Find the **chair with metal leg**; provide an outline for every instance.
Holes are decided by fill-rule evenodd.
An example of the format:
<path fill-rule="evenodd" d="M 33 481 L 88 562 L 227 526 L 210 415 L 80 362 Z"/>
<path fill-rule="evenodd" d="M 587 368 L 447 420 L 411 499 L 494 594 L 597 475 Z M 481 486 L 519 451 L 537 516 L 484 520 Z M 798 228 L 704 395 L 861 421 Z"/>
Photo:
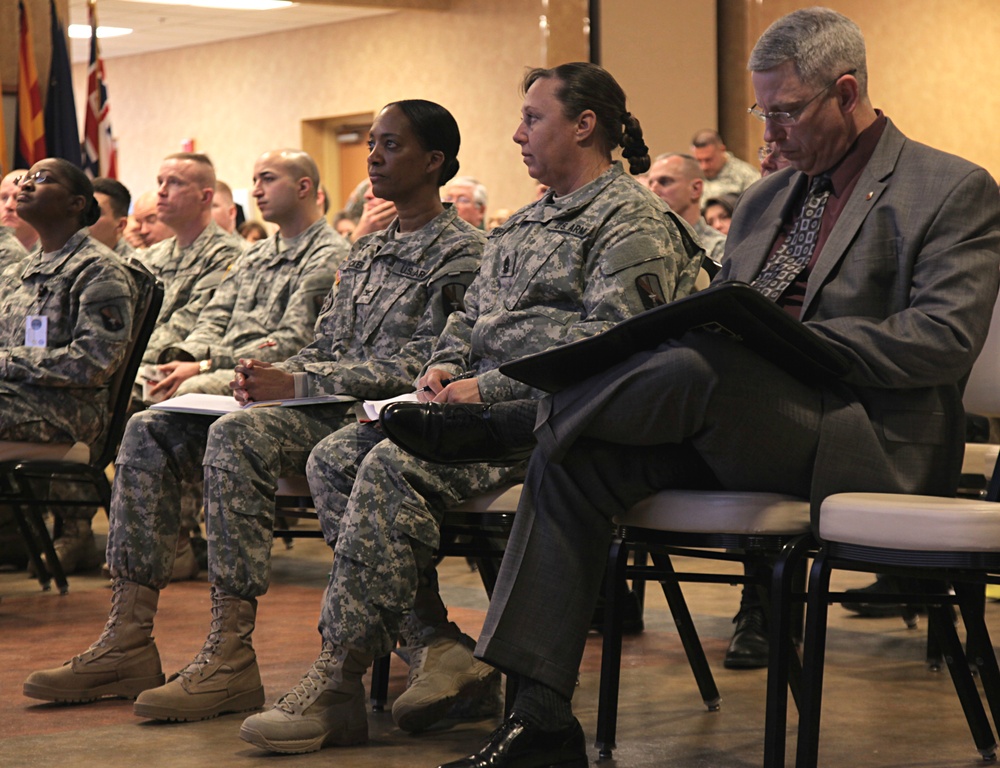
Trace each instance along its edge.
<path fill-rule="evenodd" d="M 988 760 L 996 756 L 996 741 L 969 666 L 971 660 L 979 674 L 995 724 L 1000 722 L 1000 673 L 983 615 L 983 583 L 1000 583 L 995 574 L 1000 573 L 1000 508 L 996 486 L 1000 485 L 1000 478 L 994 477 L 988 500 L 977 500 L 886 494 L 845 493 L 831 496 L 822 503 L 818 533 L 823 540 L 810 575 L 805 641 L 803 651 L 804 671 L 796 767 L 814 768 L 818 762 L 822 693 L 828 604 L 844 600 L 847 594 L 830 591 L 830 573 L 835 569 L 888 573 L 909 578 L 937 579 L 952 584 L 955 594 L 908 594 L 902 598 L 927 603 L 929 628 L 941 647 L 978 750 Z M 977 650 L 968 658 L 958 637 L 949 606 L 957 604 L 968 634 L 969 647 Z"/>
<path fill-rule="evenodd" d="M 810 577 L 803 661 L 807 672 L 803 678 L 797 759 L 798 768 L 817 766 L 828 604 L 850 598 L 850 594 L 830 592 L 830 573 L 835 569 L 886 573 L 913 579 L 931 579 L 954 588 L 954 596 L 942 587 L 938 594 L 915 594 L 886 596 L 896 602 L 928 603 L 930 637 L 942 650 L 977 747 L 985 758 L 995 755 L 996 741 L 969 669 L 968 658 L 976 665 L 996 727 L 1000 724 L 1000 674 L 984 619 L 984 584 L 1000 584 L 1000 502 L 1000 476 L 996 468 L 996 449 L 981 456 L 979 461 L 993 461 L 994 468 L 972 466 L 990 477 L 985 499 L 953 498 L 891 494 L 844 493 L 832 495 L 822 502 L 816 531 L 821 543 Z M 967 412 L 993 416 L 1000 415 L 1000 301 L 994 310 L 986 343 L 971 372 L 962 398 Z M 952 605 L 959 608 L 967 633 L 968 654 L 962 647 L 955 630 Z"/>
<path fill-rule="evenodd" d="M 718 710 L 721 699 L 679 584 L 685 582 L 730 584 L 747 582 L 743 576 L 730 573 L 688 573 L 675 571 L 670 557 L 678 555 L 729 562 L 745 562 L 748 558 L 776 564 L 751 582 L 763 592 L 769 616 L 769 649 L 764 766 L 778 768 L 784 765 L 785 727 L 788 686 L 796 690 L 800 669 L 793 633 L 795 615 L 792 596 L 796 573 L 811 545 L 808 500 L 779 494 L 740 492 L 667 490 L 643 500 L 614 521 L 619 527 L 610 555 L 607 599 L 609 620 L 605 626 L 602 656 L 597 735 L 597 745 L 601 757 L 611 757 L 616 745 L 617 715 L 622 641 L 620 604 L 626 579 L 659 581 L 706 707 L 711 711 Z M 630 566 L 628 553 L 647 553 L 653 565 L 645 565 L 643 556 Z"/>

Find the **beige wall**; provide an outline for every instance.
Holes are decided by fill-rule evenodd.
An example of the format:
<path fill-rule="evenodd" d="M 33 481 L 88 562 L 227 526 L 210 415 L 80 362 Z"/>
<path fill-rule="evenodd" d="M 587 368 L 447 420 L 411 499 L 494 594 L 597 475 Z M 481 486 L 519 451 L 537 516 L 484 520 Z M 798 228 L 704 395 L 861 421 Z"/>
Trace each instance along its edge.
<path fill-rule="evenodd" d="M 531 199 L 534 187 L 510 138 L 520 117 L 519 81 L 525 67 L 540 65 L 543 54 L 538 22 L 541 0 L 456 0 L 450 13 L 404 11 L 383 17 L 106 61 L 113 131 L 118 138 L 120 178 L 135 194 L 152 187 L 161 157 L 180 150 L 182 141 L 193 137 L 197 150 L 210 154 L 220 177 L 236 188 L 249 187 L 254 159 L 266 149 L 301 145 L 301 120 L 375 111 L 391 100 L 422 97 L 441 103 L 454 113 L 464 136 L 459 157 L 463 172 L 478 176 L 491 192 L 491 208 L 519 206 Z M 74 69 L 78 106 L 82 106 L 85 84 L 83 66 Z"/>
<path fill-rule="evenodd" d="M 542 0 L 455 0 L 449 13 L 406 11 L 378 18 L 106 61 L 113 130 L 119 141 L 120 179 L 136 194 L 152 186 L 160 159 L 190 138 L 215 161 L 219 176 L 237 188 L 248 187 L 254 158 L 267 148 L 301 145 L 301 120 L 375 111 L 389 100 L 411 97 L 429 98 L 445 105 L 455 114 L 463 133 L 462 172 L 478 176 L 490 190 L 490 208 L 515 208 L 532 199 L 534 186 L 511 139 L 520 111 L 519 81 L 526 67 L 557 63 L 548 51 L 538 22 L 546 7 Z M 602 11 L 604 62 L 628 92 L 630 109 L 640 118 L 652 153 L 685 146 L 694 129 L 715 122 L 714 3 L 704 0 L 692 5 L 684 0 L 605 0 Z M 565 50 L 572 49 L 577 22 L 571 17 L 586 10 L 583 0 L 550 1 L 547 11 Z M 679 45 L 665 47 L 659 36 L 645 36 L 639 50 L 634 39 L 635 18 L 643 18 L 643 28 L 676 28 Z M 85 87 L 85 67 L 74 68 L 78 107 L 82 110 Z M 586 57 L 583 48 L 571 57 Z M 675 97 L 662 99 L 664 89 Z M 651 63 L 657 76 L 649 77 Z"/>
<path fill-rule="evenodd" d="M 106 61 L 114 130 L 120 142 L 121 179 L 136 193 L 151 187 L 160 158 L 191 138 L 218 163 L 219 175 L 236 187 L 247 187 L 254 157 L 267 148 L 301 143 L 300 120 L 373 111 L 391 99 L 420 96 L 441 102 L 455 113 L 463 132 L 462 171 L 480 176 L 491 192 L 491 207 L 515 207 L 531 198 L 533 186 L 510 139 L 519 115 L 518 81 L 525 67 L 544 63 L 545 55 L 539 24 L 543 0 L 455 0 L 450 13 L 404 11 L 384 17 L 224 43 Z M 1000 177 L 1000 146 L 990 129 L 1000 121 L 1000 92 L 991 86 L 997 70 L 995 51 L 1000 49 L 1000 4 L 995 0 L 963 0 L 960 11 L 943 0 L 829 0 L 830 5 L 858 21 L 868 40 L 872 98 L 909 136 L 975 160 Z M 715 6 L 710 0 L 604 0 L 601 14 L 603 61 L 628 92 L 631 111 L 640 118 L 652 153 L 686 146 L 693 129 L 713 124 L 716 115 Z M 736 153 L 751 158 L 762 131 L 744 112 L 753 99 L 744 65 L 751 45 L 771 20 L 811 0 L 719 0 L 720 39 L 719 126 Z M 73 69 L 78 110 L 84 107 L 85 67 Z M 0 46 L 4 60 L 12 52 Z"/>
<path fill-rule="evenodd" d="M 640 120 L 652 156 L 671 151 L 688 152 L 691 137 L 698 129 L 717 126 L 716 3 L 705 0 L 603 0 L 600 17 L 602 64 L 613 73 L 626 92 L 630 111 Z"/>
<path fill-rule="evenodd" d="M 995 0 L 964 0 L 960 3 L 930 0 L 830 0 L 826 4 L 851 18 L 861 27 L 866 39 L 869 69 L 869 90 L 874 106 L 883 109 L 903 132 L 914 139 L 967 158 L 987 168 L 995 178 L 1000 176 L 1000 147 L 993 130 L 1000 122 L 1000 92 L 993 86 L 1000 68 L 996 51 L 1000 50 L 1000 4 Z M 807 0 L 720 0 L 723 37 L 741 52 L 730 57 L 731 63 L 725 70 L 726 80 L 743 86 L 729 89 L 729 99 L 724 96 L 722 122 L 731 135 L 743 133 L 735 148 L 746 153 L 759 144 L 763 127 L 745 113 L 754 99 L 744 67 L 752 44 L 770 23 L 791 10 L 816 4 Z"/>

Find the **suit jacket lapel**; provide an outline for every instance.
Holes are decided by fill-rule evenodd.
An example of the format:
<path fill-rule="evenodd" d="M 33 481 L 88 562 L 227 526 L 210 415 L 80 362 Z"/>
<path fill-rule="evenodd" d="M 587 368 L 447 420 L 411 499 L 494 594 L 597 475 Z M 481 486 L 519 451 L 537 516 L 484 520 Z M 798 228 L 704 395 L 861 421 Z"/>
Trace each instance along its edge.
<path fill-rule="evenodd" d="M 849 198 L 821 252 L 808 279 L 801 315 L 806 317 L 812 302 L 827 278 L 843 258 L 867 216 L 875 206 L 888 184 L 887 178 L 893 173 L 901 148 L 907 139 L 889 121 L 882 136 Z"/>

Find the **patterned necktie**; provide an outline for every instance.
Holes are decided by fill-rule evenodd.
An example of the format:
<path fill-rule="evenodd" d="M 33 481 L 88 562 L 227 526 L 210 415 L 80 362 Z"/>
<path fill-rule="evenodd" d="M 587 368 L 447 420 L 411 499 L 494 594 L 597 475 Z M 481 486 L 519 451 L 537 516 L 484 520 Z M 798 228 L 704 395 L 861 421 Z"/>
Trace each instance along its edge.
<path fill-rule="evenodd" d="M 771 256 L 751 285 L 769 300 L 777 301 L 785 290 L 799 275 L 809 263 L 814 253 L 824 210 L 832 188 L 829 177 L 825 175 L 819 175 L 812 180 L 809 191 L 798 218 L 783 243 Z"/>

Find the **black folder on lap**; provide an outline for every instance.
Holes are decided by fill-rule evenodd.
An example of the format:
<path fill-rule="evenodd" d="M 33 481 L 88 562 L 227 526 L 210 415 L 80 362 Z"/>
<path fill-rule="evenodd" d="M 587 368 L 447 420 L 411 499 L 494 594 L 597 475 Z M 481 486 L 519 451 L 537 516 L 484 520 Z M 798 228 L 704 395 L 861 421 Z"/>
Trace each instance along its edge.
<path fill-rule="evenodd" d="M 824 339 L 745 283 L 733 281 L 712 285 L 701 291 L 627 319 L 601 334 L 500 365 L 500 371 L 510 377 L 546 392 L 556 392 L 620 363 L 638 351 L 652 349 L 669 340 L 679 338 L 691 330 L 720 333 L 748 346 L 764 358 L 806 381 L 820 382 L 844 376 L 849 367 L 848 361 Z"/>

